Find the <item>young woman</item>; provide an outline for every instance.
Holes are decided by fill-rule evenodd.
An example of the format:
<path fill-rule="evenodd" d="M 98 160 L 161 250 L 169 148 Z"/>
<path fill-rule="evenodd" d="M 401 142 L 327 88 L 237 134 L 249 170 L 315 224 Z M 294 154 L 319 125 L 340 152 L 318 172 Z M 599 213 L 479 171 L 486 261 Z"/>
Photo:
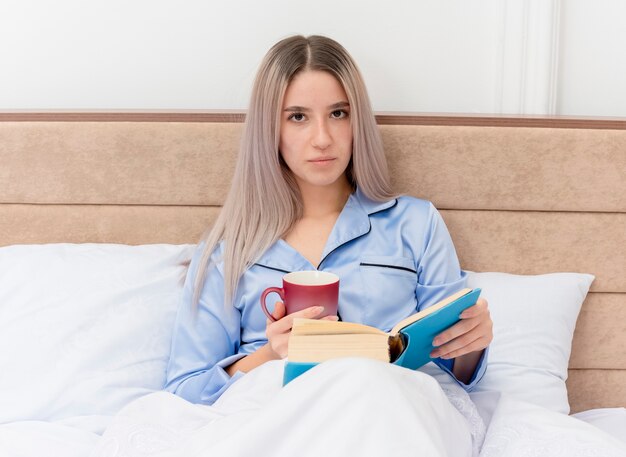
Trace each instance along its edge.
<path fill-rule="evenodd" d="M 455 381 L 456 394 L 446 393 L 430 375 L 367 359 L 337 359 L 317 366 L 282 388 L 282 359 L 286 356 L 289 335 L 294 317 L 318 318 L 320 311 L 316 306 L 286 316 L 283 303 L 275 303 L 273 321 L 266 319 L 258 300 L 265 287 L 280 285 L 284 273 L 315 269 L 334 273 L 340 277 L 339 314 L 342 320 L 362 323 L 387 330 L 402 319 L 461 289 L 466 284 L 450 236 L 439 213 L 430 202 L 394 194 L 390 184 L 382 144 L 363 80 L 352 58 L 337 42 L 321 36 L 295 36 L 280 41 L 266 54 L 255 80 L 232 187 L 217 222 L 200 243 L 190 264 L 174 332 L 165 390 L 178 395 L 167 399 L 168 406 L 153 407 L 143 398 L 121 416 L 130 418 L 134 407 L 145 422 L 162 420 L 170 425 L 153 434 L 161 439 L 174 428 L 197 429 L 197 423 L 183 425 L 181 411 L 198 403 L 205 405 L 192 414 L 204 417 L 204 430 L 187 436 L 187 446 L 176 448 L 183 456 L 210 450 L 219 455 L 376 455 L 420 449 L 423 455 L 471 455 L 477 451 L 477 416 L 465 391 L 477 383 L 486 369 L 486 349 L 492 338 L 492 325 L 486 301 L 480 300 L 462 314 L 462 320 L 435 338 L 433 355 L 442 375 Z"/>
<path fill-rule="evenodd" d="M 321 36 L 296 36 L 280 41 L 268 52 L 258 71 L 246 120 L 245 131 L 231 190 L 216 224 L 199 247 L 191 263 L 174 335 L 166 389 L 192 402 L 211 404 L 244 373 L 270 360 L 285 358 L 293 317 L 315 318 L 320 311 L 312 308 L 286 316 L 282 303 L 276 303 L 273 322 L 266 320 L 258 301 L 265 287 L 281 284 L 281 277 L 287 272 L 316 269 L 332 272 L 340 276 L 339 314 L 343 320 L 368 324 L 388 331 L 396 322 L 463 288 L 465 279 L 444 222 L 431 203 L 413 198 L 395 196 L 390 186 L 383 148 L 363 80 L 352 58 L 337 42 Z M 486 301 L 480 300 L 463 314 L 463 320 L 435 338 L 435 356 L 439 364 L 469 390 L 480 378 L 485 369 L 484 350 L 492 339 L 491 322 Z"/>

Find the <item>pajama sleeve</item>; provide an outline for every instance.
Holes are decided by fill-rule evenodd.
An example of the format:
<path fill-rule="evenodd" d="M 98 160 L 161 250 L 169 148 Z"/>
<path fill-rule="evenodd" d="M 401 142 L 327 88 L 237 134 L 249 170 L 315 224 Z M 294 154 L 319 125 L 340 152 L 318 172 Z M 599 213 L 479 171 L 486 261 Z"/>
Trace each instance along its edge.
<path fill-rule="evenodd" d="M 418 305 L 418 311 L 434 304 L 446 297 L 466 287 L 467 274 L 461 270 L 458 258 L 451 238 L 447 228 L 440 214 L 432 204 L 430 204 L 428 220 L 428 227 L 425 233 L 425 240 L 417 269 L 418 279 L 416 294 Z M 457 379 L 452 372 L 454 359 L 434 359 L 435 363 L 455 378 L 462 387 L 469 391 L 479 382 L 486 371 L 488 347 L 484 352 L 469 383 L 465 384 Z"/>
<path fill-rule="evenodd" d="M 174 327 L 165 389 L 194 403 L 212 404 L 227 388 L 244 373 L 238 372 L 231 377 L 224 369 L 246 355 L 239 354 L 241 317 L 238 310 L 231 306 L 224 307 L 224 287 L 222 263 L 220 262 L 221 252 L 221 245 L 213 252 L 197 309 L 192 306 L 193 284 L 204 244 L 200 244 L 193 255 L 184 284 L 179 308 Z"/>

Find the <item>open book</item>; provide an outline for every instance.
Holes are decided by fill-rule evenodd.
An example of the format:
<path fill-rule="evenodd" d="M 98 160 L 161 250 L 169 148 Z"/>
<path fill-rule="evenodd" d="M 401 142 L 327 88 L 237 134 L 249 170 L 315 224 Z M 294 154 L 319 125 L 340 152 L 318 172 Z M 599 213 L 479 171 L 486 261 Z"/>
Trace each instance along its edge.
<path fill-rule="evenodd" d="M 482 289 L 463 289 L 458 292 L 429 307 L 398 322 L 389 333 L 370 326 L 355 323 L 295 318 L 290 338 L 283 382 L 285 384 L 317 364 L 333 358 L 344 357 L 366 357 L 392 363 L 412 369 L 416 369 L 430 361 L 430 353 L 433 349 L 432 342 L 437 335 L 460 320 L 460 312 L 476 303 Z"/>

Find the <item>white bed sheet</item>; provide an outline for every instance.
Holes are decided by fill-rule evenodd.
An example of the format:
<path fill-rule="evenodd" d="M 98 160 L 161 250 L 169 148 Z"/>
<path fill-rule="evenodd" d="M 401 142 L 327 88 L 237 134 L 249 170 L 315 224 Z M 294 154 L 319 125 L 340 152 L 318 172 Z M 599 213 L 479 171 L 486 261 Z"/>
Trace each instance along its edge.
<path fill-rule="evenodd" d="M 488 424 L 487 434 L 481 450 L 480 457 L 529 457 L 534 456 L 565 457 L 626 456 L 626 444 L 619 438 L 618 427 L 616 423 L 609 427 L 597 427 L 593 423 L 559 413 L 494 392 L 485 392 L 478 394 L 473 394 L 472 399 Z"/>
<path fill-rule="evenodd" d="M 589 410 L 574 414 L 571 416 L 599 428 L 623 442 L 626 443 L 626 408 L 622 407 L 623 408 L 602 408 Z"/>
<path fill-rule="evenodd" d="M 82 428 L 74 421 L 76 425 L 66 425 L 60 422 L 32 421 L 19 421 L 0 425 L 0 456 L 5 457 L 88 457 L 102 436 L 89 430 L 89 427 Z"/>

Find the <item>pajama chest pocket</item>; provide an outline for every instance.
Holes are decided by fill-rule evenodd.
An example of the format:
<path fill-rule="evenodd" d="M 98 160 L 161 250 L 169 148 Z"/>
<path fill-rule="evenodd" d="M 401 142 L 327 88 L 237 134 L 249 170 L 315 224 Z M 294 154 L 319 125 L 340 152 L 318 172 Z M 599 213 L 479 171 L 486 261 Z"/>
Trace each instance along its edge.
<path fill-rule="evenodd" d="M 415 311 L 416 303 L 415 291 L 417 286 L 417 273 L 413 259 L 404 257 L 392 256 L 365 255 L 360 258 L 360 273 L 362 278 L 365 297 L 369 310 L 377 315 L 379 320 L 383 315 L 389 327 L 393 326 L 399 320 Z"/>
<path fill-rule="evenodd" d="M 383 256 L 362 256 L 360 263 L 361 270 L 370 271 L 375 273 L 405 276 L 409 276 L 417 281 L 415 266 L 413 260 L 405 257 Z"/>

